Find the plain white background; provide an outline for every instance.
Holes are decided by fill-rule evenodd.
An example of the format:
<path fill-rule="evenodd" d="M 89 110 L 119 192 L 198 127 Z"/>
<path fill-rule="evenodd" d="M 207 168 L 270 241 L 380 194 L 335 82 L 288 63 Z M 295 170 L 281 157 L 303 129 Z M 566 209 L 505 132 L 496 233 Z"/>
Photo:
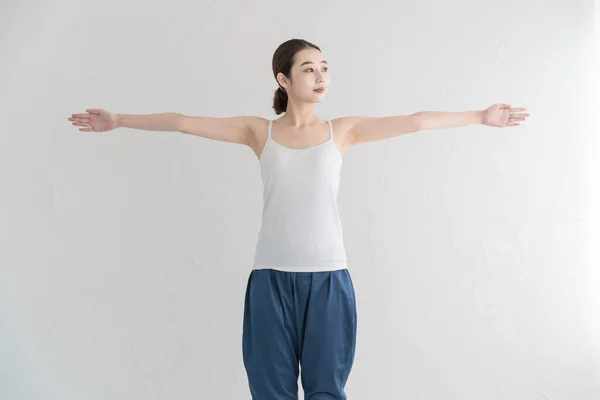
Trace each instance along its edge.
<path fill-rule="evenodd" d="M 528 108 L 531 118 L 521 127 L 501 129 L 475 125 L 451 129 L 423 131 L 354 147 L 344 155 L 339 202 L 350 271 L 356 287 L 359 322 L 356 358 L 346 389 L 349 399 L 482 400 L 592 400 L 600 397 L 600 290 L 597 247 L 597 154 L 597 35 L 593 0 L 457 1 L 173 1 L 2 1 L 0 8 L 0 150 L 0 400 L 67 400 L 250 399 L 241 353 L 243 299 L 260 223 L 262 195 L 258 161 L 250 148 L 176 133 L 121 129 L 106 133 L 81 132 L 67 121 L 69 115 L 92 107 L 133 114 L 169 112 L 218 117 L 253 115 L 274 119 L 272 96 L 277 86 L 271 70 L 271 57 L 277 46 L 289 38 L 304 38 L 320 46 L 330 66 L 333 86 L 316 112 L 324 120 L 346 115 L 388 116 L 425 111 L 469 111 L 499 103 Z"/>

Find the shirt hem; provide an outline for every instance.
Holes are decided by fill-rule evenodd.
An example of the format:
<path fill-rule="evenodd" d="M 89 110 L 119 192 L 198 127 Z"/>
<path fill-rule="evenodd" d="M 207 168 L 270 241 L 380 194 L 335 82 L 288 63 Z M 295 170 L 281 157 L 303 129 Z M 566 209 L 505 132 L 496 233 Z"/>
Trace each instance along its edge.
<path fill-rule="evenodd" d="M 259 264 L 255 263 L 253 266 L 253 269 L 273 269 L 282 271 L 287 272 L 321 272 L 334 271 L 348 268 L 346 261 L 342 260 L 328 265 L 314 266 L 291 266 L 269 265 Z"/>

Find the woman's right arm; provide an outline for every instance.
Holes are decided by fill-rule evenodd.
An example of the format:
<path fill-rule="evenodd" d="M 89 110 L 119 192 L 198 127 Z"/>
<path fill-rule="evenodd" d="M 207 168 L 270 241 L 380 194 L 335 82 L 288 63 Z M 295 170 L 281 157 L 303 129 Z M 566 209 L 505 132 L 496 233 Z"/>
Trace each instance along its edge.
<path fill-rule="evenodd" d="M 250 116 L 244 116 L 221 118 L 197 116 L 189 116 L 179 113 L 137 114 L 114 114 L 102 109 L 88 109 L 82 114 L 73 114 L 69 119 L 75 126 L 81 126 L 80 131 L 106 132 L 121 127 L 153 131 L 176 131 L 209 139 L 251 146 L 255 142 L 253 133 L 260 129 L 263 118 Z"/>
<path fill-rule="evenodd" d="M 184 133 L 215 140 L 234 143 L 244 144 L 251 147 L 255 140 L 254 133 L 258 131 L 264 118 L 252 116 L 241 116 L 220 118 L 215 117 L 191 116 L 183 115 L 179 121 L 179 131 Z"/>
<path fill-rule="evenodd" d="M 159 113 L 155 114 L 115 114 L 114 116 L 117 124 L 116 128 L 121 127 L 153 131 L 178 131 L 183 115 L 178 113 Z"/>

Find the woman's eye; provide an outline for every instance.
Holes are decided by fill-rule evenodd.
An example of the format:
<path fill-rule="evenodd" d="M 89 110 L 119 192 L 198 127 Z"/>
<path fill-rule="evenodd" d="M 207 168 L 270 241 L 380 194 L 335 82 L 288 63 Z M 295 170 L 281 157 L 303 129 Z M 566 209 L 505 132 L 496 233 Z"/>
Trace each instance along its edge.
<path fill-rule="evenodd" d="M 306 72 L 313 71 L 313 70 L 314 69 L 310 68 L 306 70 Z M 324 70 L 327 71 L 328 71 L 328 67 L 324 67 Z"/>

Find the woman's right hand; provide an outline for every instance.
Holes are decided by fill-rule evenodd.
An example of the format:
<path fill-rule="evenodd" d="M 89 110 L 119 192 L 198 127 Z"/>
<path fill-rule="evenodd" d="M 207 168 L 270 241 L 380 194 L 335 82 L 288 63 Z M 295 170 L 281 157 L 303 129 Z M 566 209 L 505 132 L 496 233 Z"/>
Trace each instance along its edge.
<path fill-rule="evenodd" d="M 118 126 L 116 115 L 102 109 L 86 109 L 86 113 L 74 114 L 67 119 L 75 126 L 81 126 L 85 127 L 78 129 L 83 132 L 103 132 L 112 130 L 117 128 Z"/>

